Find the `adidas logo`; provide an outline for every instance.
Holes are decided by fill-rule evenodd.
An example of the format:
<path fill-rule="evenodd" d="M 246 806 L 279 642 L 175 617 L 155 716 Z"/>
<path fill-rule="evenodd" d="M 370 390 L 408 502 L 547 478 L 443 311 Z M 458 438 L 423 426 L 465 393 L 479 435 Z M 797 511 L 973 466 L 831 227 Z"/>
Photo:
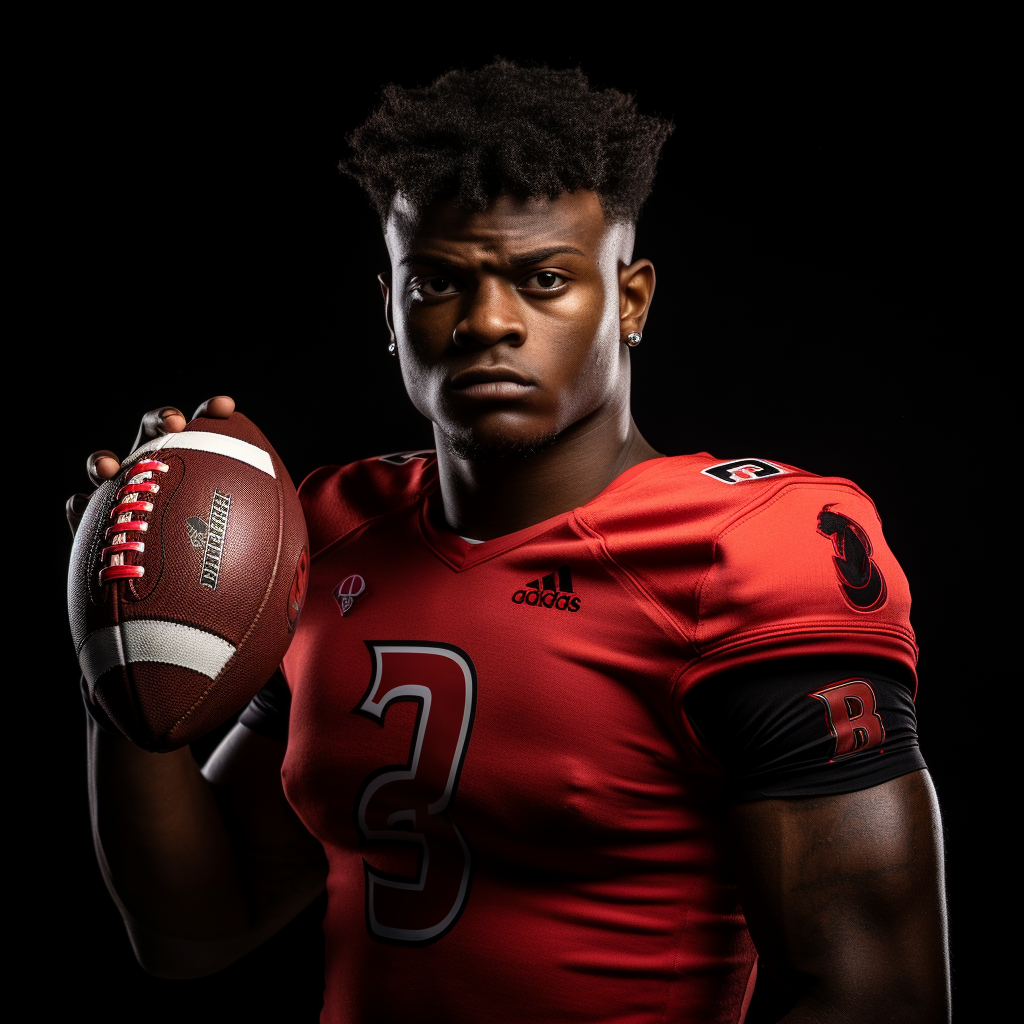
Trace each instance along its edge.
<path fill-rule="evenodd" d="M 574 594 L 570 569 L 566 564 L 557 570 L 526 584 L 524 588 L 516 591 L 512 597 L 513 603 L 578 612 L 582 601 Z"/>

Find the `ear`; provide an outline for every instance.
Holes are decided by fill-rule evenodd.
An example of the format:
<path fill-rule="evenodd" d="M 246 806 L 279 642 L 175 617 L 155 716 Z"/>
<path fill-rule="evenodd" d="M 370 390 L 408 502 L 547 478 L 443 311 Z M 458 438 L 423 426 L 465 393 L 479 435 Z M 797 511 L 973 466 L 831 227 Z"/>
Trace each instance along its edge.
<path fill-rule="evenodd" d="M 385 317 L 392 343 L 396 340 L 394 331 L 391 302 L 391 278 L 390 271 L 386 271 L 377 275 L 384 300 L 385 312 Z"/>
<path fill-rule="evenodd" d="M 649 260 L 640 259 L 627 266 L 622 264 L 619 271 L 620 323 L 623 337 L 633 332 L 642 333 L 653 296 L 656 282 L 653 264 Z"/>

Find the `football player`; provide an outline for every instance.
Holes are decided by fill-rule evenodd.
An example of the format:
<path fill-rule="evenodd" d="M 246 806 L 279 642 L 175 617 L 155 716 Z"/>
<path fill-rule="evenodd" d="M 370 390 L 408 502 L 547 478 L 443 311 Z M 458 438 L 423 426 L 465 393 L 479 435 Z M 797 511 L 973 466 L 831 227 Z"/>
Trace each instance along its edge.
<path fill-rule="evenodd" d="M 412 403 L 433 423 L 437 451 L 403 452 L 315 471 L 300 487 L 313 559 L 307 601 L 288 657 L 200 772 L 187 750 L 152 755 L 121 738 L 89 700 L 91 789 L 98 857 L 142 965 L 161 977 L 197 977 L 228 965 L 281 927 L 327 887 L 325 1022 L 742 1021 L 759 960 L 795 998 L 786 1021 L 944 1021 L 948 1000 L 939 817 L 914 727 L 915 653 L 906 580 L 886 545 L 874 504 L 856 485 L 760 457 L 658 454 L 630 418 L 630 350 L 641 342 L 656 282 L 652 263 L 633 255 L 634 227 L 670 127 L 615 91 L 591 91 L 583 74 L 495 62 L 477 71 L 448 73 L 427 89 L 386 88 L 382 105 L 355 134 L 344 169 L 365 187 L 381 216 L 391 267 L 379 276 L 390 341 Z M 183 429 L 186 418 L 171 406 L 144 418 L 142 437 Z M 118 460 L 106 451 L 89 459 L 94 483 L 115 475 Z M 222 396 L 198 412 L 226 416 L 234 404 Z"/>

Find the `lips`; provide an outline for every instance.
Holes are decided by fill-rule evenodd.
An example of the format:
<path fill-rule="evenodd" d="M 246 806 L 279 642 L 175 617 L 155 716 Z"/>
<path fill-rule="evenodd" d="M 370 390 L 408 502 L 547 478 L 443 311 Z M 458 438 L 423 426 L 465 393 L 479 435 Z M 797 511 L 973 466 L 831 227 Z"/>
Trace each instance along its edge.
<path fill-rule="evenodd" d="M 454 376 L 451 381 L 451 386 L 461 397 L 497 400 L 508 400 L 522 397 L 536 386 L 533 380 L 521 372 L 510 367 L 496 366 L 492 367 L 477 367 L 462 371 Z"/>

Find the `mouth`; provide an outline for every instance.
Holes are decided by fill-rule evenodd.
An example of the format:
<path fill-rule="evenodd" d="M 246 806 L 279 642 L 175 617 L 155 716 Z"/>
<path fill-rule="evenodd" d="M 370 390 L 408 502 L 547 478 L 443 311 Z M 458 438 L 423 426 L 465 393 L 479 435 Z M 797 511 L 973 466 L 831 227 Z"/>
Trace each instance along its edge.
<path fill-rule="evenodd" d="M 536 387 L 535 382 L 525 374 L 509 367 L 494 366 L 472 368 L 458 373 L 451 379 L 450 387 L 462 397 L 478 399 L 503 400 L 517 399 L 525 395 Z"/>

